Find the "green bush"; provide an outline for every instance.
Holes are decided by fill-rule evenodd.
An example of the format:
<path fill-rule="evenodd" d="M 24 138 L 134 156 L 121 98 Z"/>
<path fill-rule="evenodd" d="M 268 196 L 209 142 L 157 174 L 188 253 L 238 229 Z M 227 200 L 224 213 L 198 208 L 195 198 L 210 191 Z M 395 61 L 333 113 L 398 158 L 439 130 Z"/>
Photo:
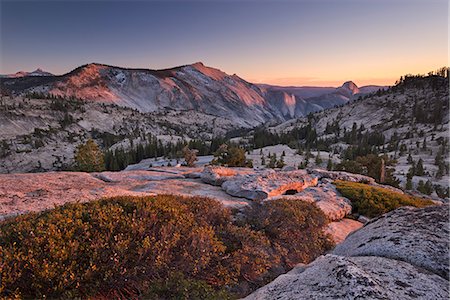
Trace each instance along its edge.
<path fill-rule="evenodd" d="M 46 298 L 83 298 L 92 297 L 110 299 L 125 298 L 183 299 L 225 299 L 244 295 L 266 283 L 283 270 L 299 262 L 307 263 L 332 246 L 321 231 L 326 219 L 322 212 L 312 204 L 283 200 L 271 201 L 266 204 L 249 208 L 244 218 L 248 223 L 235 221 L 230 211 L 214 200 L 200 197 L 185 197 L 160 195 L 153 197 L 120 197 L 84 203 L 73 203 L 40 213 L 32 213 L 0 222 L 0 297 Z"/>
<path fill-rule="evenodd" d="M 387 189 L 366 184 L 344 181 L 335 181 L 334 183 L 341 194 L 352 201 L 353 212 L 372 218 L 378 216 L 402 206 L 425 207 L 423 206 L 433 205 L 432 201 L 403 194 Z"/>
<path fill-rule="evenodd" d="M 229 146 L 226 144 L 222 144 L 214 154 L 214 158 L 211 163 L 214 165 L 221 165 L 231 167 L 253 167 L 252 160 L 246 159 L 245 150 L 239 147 L 235 146 Z"/>

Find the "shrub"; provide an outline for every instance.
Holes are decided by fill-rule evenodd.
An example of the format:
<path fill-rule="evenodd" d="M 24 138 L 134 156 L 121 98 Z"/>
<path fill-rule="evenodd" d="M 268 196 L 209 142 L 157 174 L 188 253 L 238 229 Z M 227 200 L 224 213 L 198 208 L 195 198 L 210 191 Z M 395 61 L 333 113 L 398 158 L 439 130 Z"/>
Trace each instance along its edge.
<path fill-rule="evenodd" d="M 261 203 L 254 203 L 245 213 L 246 217 L 245 222 L 249 224 L 251 228 L 265 234 L 282 258 L 285 270 L 289 269 L 300 262 L 304 263 L 308 263 L 327 250 L 334 246 L 331 242 L 329 236 L 323 234 L 322 229 L 328 222 L 327 218 L 321 210 L 313 204 L 302 201 L 290 200 L 280 200 L 268 201 Z"/>
<path fill-rule="evenodd" d="M 243 218 L 251 224 L 235 221 L 230 211 L 214 200 L 206 198 L 159 195 L 154 197 L 119 197 L 83 203 L 71 203 L 40 213 L 31 213 L 0 222 L 0 297 L 46 298 L 85 298 L 124 299 L 142 297 L 156 299 L 228 299 L 233 291 L 235 296 L 242 296 L 261 286 L 280 273 L 280 268 L 290 267 L 299 262 L 307 263 L 331 246 L 321 231 L 325 221 L 323 214 L 312 204 L 282 200 L 274 201 L 244 211 L 249 215 Z M 275 224 L 268 224 L 271 219 Z"/>
<path fill-rule="evenodd" d="M 214 158 L 211 164 L 218 165 L 222 165 L 230 167 L 252 167 L 253 165 L 251 160 L 246 159 L 245 150 L 239 147 L 235 146 L 229 146 L 223 143 L 219 148 L 214 154 Z"/>
<path fill-rule="evenodd" d="M 369 217 L 375 217 L 395 209 L 402 206 L 425 207 L 423 206 L 433 205 L 432 201 L 403 194 L 387 189 L 360 183 L 341 181 L 335 181 L 334 183 L 341 194 L 352 201 L 353 212 Z"/>
<path fill-rule="evenodd" d="M 182 150 L 183 155 L 187 166 L 189 167 L 193 167 L 195 166 L 195 162 L 198 160 L 197 156 L 198 150 L 194 149 L 188 149 L 190 148 L 186 145 Z"/>

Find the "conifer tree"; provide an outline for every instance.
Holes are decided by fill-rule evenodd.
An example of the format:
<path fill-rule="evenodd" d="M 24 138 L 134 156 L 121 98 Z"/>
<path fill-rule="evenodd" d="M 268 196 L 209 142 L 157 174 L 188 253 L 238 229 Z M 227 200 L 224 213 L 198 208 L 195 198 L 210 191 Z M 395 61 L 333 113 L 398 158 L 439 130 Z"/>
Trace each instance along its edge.
<path fill-rule="evenodd" d="M 78 146 L 75 152 L 75 159 L 76 167 L 78 171 L 91 172 L 98 172 L 103 171 L 105 167 L 104 160 L 104 155 L 97 145 L 94 140 L 90 139 L 85 143 Z"/>
<path fill-rule="evenodd" d="M 332 158 L 328 159 L 327 166 L 327 170 L 332 170 L 333 168 L 333 164 L 331 159 Z"/>
<path fill-rule="evenodd" d="M 423 161 L 421 157 L 417 163 L 415 170 L 415 175 L 419 176 L 423 176 L 425 174 L 423 165 Z"/>

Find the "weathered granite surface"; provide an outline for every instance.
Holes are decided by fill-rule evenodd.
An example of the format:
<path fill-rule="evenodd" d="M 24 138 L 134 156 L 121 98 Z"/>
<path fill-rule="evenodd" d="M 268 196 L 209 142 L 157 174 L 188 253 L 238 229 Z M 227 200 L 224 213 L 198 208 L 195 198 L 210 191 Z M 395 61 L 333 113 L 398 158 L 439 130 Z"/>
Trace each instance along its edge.
<path fill-rule="evenodd" d="M 289 191 L 289 192 L 296 193 L 310 186 L 315 186 L 318 182 L 317 178 L 308 175 L 306 171 L 301 170 L 291 171 L 283 171 L 266 170 L 250 174 L 235 176 L 222 183 L 222 187 L 224 191 L 233 196 L 246 198 L 250 200 L 262 200 L 270 197 L 282 195 Z"/>
<path fill-rule="evenodd" d="M 408 207 L 400 208 L 375 219 L 366 224 L 362 229 L 348 236 L 344 243 L 337 246 L 333 252 L 335 254 L 345 256 L 376 256 L 390 258 L 404 261 L 428 270 L 444 278 L 449 279 L 449 205 L 442 205 L 416 209 Z"/>
<path fill-rule="evenodd" d="M 288 273 L 280 276 L 272 282 L 246 297 L 247 300 L 260 299 L 449 299 L 449 283 L 448 279 L 449 257 L 449 205 L 425 207 L 421 209 L 401 208 L 372 220 L 363 227 L 349 235 L 345 241 L 337 246 L 332 254 L 328 254 L 320 257 L 310 264 L 298 266 Z"/>
<path fill-rule="evenodd" d="M 344 219 L 336 221 L 331 222 L 326 226 L 325 231 L 326 233 L 330 234 L 336 244 L 342 243 L 348 235 L 355 231 L 359 229 L 364 225 L 360 222 L 355 220 L 344 218 Z"/>
<path fill-rule="evenodd" d="M 328 178 L 334 180 L 341 180 L 355 182 L 366 183 L 371 184 L 375 184 L 375 180 L 371 177 L 363 175 L 350 173 L 342 171 L 330 171 L 322 169 L 307 169 L 307 172 L 313 176 L 317 177 L 320 179 L 324 178 Z"/>
<path fill-rule="evenodd" d="M 325 213 L 329 220 L 334 221 L 343 219 L 346 216 L 350 214 L 352 210 L 351 201 L 341 195 L 337 190 L 333 184 L 320 182 L 315 186 L 310 186 L 299 192 L 294 195 L 286 195 L 270 198 L 268 199 L 274 199 L 285 198 L 294 200 L 303 201 L 314 203 Z"/>
<path fill-rule="evenodd" d="M 280 276 L 272 282 L 246 297 L 245 300 L 269 300 L 276 299 L 280 300 L 309 299 L 411 299 L 448 299 L 448 281 L 437 275 L 402 261 L 372 256 L 356 257 L 344 257 L 330 254 L 320 257 L 306 267 L 302 266 L 295 268 L 290 272 Z"/>

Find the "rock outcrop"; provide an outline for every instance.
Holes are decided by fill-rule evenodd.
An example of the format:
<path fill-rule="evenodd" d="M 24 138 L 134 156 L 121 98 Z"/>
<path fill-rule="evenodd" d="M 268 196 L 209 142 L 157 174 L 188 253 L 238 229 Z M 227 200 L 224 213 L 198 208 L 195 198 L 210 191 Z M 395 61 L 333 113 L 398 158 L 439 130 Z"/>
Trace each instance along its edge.
<path fill-rule="evenodd" d="M 223 183 L 231 177 L 237 175 L 236 171 L 232 169 L 218 166 L 216 166 L 218 167 L 208 166 L 204 168 L 204 169 L 201 173 L 200 177 L 203 182 L 209 184 L 217 186 L 221 186 L 222 184 Z"/>
<path fill-rule="evenodd" d="M 185 168 L 163 168 L 150 171 L 131 171 L 94 173 L 72 172 L 57 172 L 14 174 L 0 174 L 0 218 L 33 211 L 40 211 L 52 208 L 56 205 L 80 201 L 84 202 L 105 197 L 122 196 L 126 195 L 137 196 L 160 194 L 196 195 L 210 197 L 216 199 L 227 206 L 239 206 L 246 205 L 246 200 L 230 196 L 219 187 L 205 184 L 198 179 L 190 179 L 185 177 L 197 169 Z"/>
<path fill-rule="evenodd" d="M 345 257 L 333 255 L 326 255 L 319 258 L 306 267 L 298 267 L 287 274 L 279 276 L 276 280 L 248 296 L 245 300 L 266 300 L 273 299 L 284 300 L 303 299 L 307 300 L 312 299 L 442 299 L 448 299 L 448 281 L 436 275 L 401 261 L 377 257 Z"/>
<path fill-rule="evenodd" d="M 320 178 L 318 179 L 327 178 L 334 180 L 341 180 L 355 182 L 371 184 L 375 184 L 375 180 L 371 177 L 363 175 L 350 173 L 342 171 L 331 171 L 320 169 L 308 169 L 307 172 L 313 176 Z"/>
<path fill-rule="evenodd" d="M 358 221 L 351 219 L 345 218 L 343 219 L 331 222 L 327 225 L 325 229 L 325 233 L 331 234 L 330 235 L 335 243 L 336 244 L 342 243 L 348 235 L 357 230 L 361 228 L 364 224 Z"/>
<path fill-rule="evenodd" d="M 274 200 L 283 198 L 314 203 L 322 210 L 331 222 L 327 227 L 327 231 L 337 243 L 342 241 L 348 234 L 363 225 L 353 220 L 342 219 L 351 212 L 351 203 L 339 194 L 329 180 L 323 178 L 318 185 L 318 179 L 303 170 L 284 171 L 266 170 L 256 170 L 249 168 L 230 168 L 209 166 L 204 168 L 151 167 L 146 170 L 133 170 L 117 172 L 84 173 L 80 172 L 57 172 L 26 174 L 16 174 L 0 175 L 0 218 L 33 211 L 40 211 L 52 208 L 56 205 L 80 201 L 89 201 L 103 197 L 124 196 L 139 196 L 161 194 L 172 194 L 186 196 L 202 196 L 216 199 L 226 206 L 239 208 L 247 205 L 251 200 Z"/>
<path fill-rule="evenodd" d="M 310 264 L 298 266 L 288 273 L 280 276 L 272 282 L 248 296 L 247 300 L 258 299 L 448 299 L 449 295 L 448 269 L 449 265 L 449 219 L 448 206 L 433 206 L 420 209 L 406 208 L 400 208 L 371 221 L 366 225 L 352 234 L 330 254 L 320 257 Z"/>
<path fill-rule="evenodd" d="M 351 202 L 346 198 L 340 195 L 340 193 L 336 190 L 335 186 L 329 183 L 324 183 L 320 182 L 317 186 L 308 187 L 294 195 L 285 195 L 277 197 L 269 198 L 272 199 L 287 198 L 289 199 L 314 203 L 325 213 L 329 220 L 334 221 L 343 219 L 346 216 L 351 213 L 352 209 Z"/>
<path fill-rule="evenodd" d="M 283 171 L 266 170 L 261 172 L 251 174 L 235 176 L 224 182 L 222 185 L 223 190 L 232 196 L 246 198 L 250 200 L 262 200 L 269 197 L 278 196 L 285 194 L 294 194 L 299 192 L 308 187 L 317 185 L 318 181 L 317 178 L 311 177 L 304 171 L 300 170 L 283 172 Z"/>
<path fill-rule="evenodd" d="M 338 255 L 347 256 L 376 256 L 390 258 L 405 261 L 416 266 L 426 269 L 447 279 L 449 278 L 449 205 L 442 205 L 417 209 L 406 207 L 401 208 L 381 216 L 367 223 L 362 230 L 357 231 L 347 237 L 346 241 L 336 247 L 333 253 Z"/>

